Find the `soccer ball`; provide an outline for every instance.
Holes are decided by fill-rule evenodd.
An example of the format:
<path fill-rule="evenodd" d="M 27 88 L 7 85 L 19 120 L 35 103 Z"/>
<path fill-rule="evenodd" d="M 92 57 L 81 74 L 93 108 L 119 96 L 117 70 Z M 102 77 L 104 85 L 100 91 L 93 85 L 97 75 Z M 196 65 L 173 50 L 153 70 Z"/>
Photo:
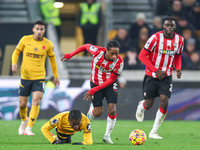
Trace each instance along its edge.
<path fill-rule="evenodd" d="M 129 136 L 129 139 L 132 145 L 143 145 L 146 141 L 147 138 L 145 132 L 140 129 L 136 129 L 132 131 Z"/>

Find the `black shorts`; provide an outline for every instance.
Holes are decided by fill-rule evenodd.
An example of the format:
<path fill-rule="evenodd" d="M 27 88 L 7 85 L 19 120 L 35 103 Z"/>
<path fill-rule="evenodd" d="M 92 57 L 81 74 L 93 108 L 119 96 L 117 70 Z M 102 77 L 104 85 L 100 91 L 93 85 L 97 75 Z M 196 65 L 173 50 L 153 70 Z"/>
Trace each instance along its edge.
<path fill-rule="evenodd" d="M 44 92 L 45 84 L 45 79 L 37 80 L 27 80 L 21 79 L 19 94 L 21 96 L 30 96 L 31 92 L 38 91 Z"/>
<path fill-rule="evenodd" d="M 71 135 L 63 134 L 58 132 L 56 127 L 56 131 L 58 139 L 62 141 L 64 143 L 70 143 L 71 141 Z"/>
<path fill-rule="evenodd" d="M 143 82 L 143 95 L 144 99 L 149 99 L 154 98 L 160 95 L 165 95 L 169 97 L 170 99 L 171 95 L 173 86 L 172 83 L 172 76 L 168 76 L 166 77 L 162 80 L 161 81 L 157 78 L 155 78 L 145 75 Z"/>
<path fill-rule="evenodd" d="M 93 101 L 93 106 L 95 107 L 99 107 L 103 106 L 103 102 L 102 102 L 105 96 L 107 103 L 107 104 L 112 103 L 113 103 L 117 104 L 118 98 L 117 85 L 117 81 L 114 82 L 110 85 L 109 86 L 102 89 L 96 92 L 95 93 L 93 96 L 92 103 Z M 90 81 L 90 84 L 91 88 L 98 86 L 96 85 Z"/>

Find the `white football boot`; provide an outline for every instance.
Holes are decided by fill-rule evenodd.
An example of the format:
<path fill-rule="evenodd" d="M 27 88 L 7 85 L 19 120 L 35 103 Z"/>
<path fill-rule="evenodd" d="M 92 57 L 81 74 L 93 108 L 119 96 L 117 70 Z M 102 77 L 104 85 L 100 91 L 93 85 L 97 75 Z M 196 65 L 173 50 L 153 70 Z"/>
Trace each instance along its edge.
<path fill-rule="evenodd" d="M 139 102 L 137 107 L 136 114 L 135 115 L 138 122 L 143 122 L 144 116 L 144 110 L 141 110 L 139 105 L 143 102 L 145 101 L 143 100 Z"/>
<path fill-rule="evenodd" d="M 103 141 L 104 142 L 109 144 L 113 144 L 113 142 L 109 136 L 104 136 Z"/>
<path fill-rule="evenodd" d="M 24 121 L 22 121 L 19 127 L 18 132 L 19 135 L 23 135 L 25 131 L 28 121 L 28 116 L 27 119 L 24 123 Z"/>
<path fill-rule="evenodd" d="M 24 135 L 32 136 L 36 135 L 31 131 L 31 129 L 26 128 L 25 133 L 24 131 Z"/>
<path fill-rule="evenodd" d="M 162 137 L 157 134 L 159 133 L 151 131 L 149 134 L 149 138 L 156 139 L 162 139 Z"/>
<path fill-rule="evenodd" d="M 90 121 L 91 123 L 93 121 L 94 117 L 93 113 L 92 115 L 93 108 L 94 110 L 93 103 L 91 103 L 90 106 L 89 111 L 88 109 L 87 117 Z"/>

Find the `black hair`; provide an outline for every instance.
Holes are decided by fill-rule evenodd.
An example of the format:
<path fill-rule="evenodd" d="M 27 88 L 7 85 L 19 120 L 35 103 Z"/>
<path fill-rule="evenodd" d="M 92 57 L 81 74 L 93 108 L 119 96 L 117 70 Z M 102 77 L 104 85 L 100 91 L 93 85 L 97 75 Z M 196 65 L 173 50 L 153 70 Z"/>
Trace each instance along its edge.
<path fill-rule="evenodd" d="M 69 115 L 69 119 L 72 120 L 81 120 L 82 119 L 82 115 L 80 111 L 81 110 L 74 109 L 70 111 Z"/>
<path fill-rule="evenodd" d="M 111 48 L 114 47 L 118 47 L 120 50 L 120 45 L 118 41 L 116 40 L 112 40 L 107 43 L 107 47 L 106 47 L 109 52 L 110 47 Z"/>
<path fill-rule="evenodd" d="M 162 26 L 166 20 L 171 20 L 176 22 L 176 19 L 172 17 L 168 16 L 169 17 L 165 17 L 162 22 Z"/>
<path fill-rule="evenodd" d="M 45 25 L 44 21 L 40 20 L 39 20 L 35 22 L 34 25 L 35 26 L 37 24 L 41 25 Z"/>

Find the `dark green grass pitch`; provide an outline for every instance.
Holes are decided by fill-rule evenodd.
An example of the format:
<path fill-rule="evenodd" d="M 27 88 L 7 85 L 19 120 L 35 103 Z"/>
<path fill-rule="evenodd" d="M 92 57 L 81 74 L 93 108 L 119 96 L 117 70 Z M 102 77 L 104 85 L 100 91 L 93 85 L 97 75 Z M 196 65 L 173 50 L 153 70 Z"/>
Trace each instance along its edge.
<path fill-rule="evenodd" d="M 105 132 L 106 124 L 106 120 L 94 120 L 92 123 L 93 138 L 94 144 L 92 145 L 70 145 L 72 144 L 54 145 L 50 144 L 48 140 L 44 137 L 40 130 L 41 126 L 48 120 L 37 120 L 32 130 L 36 135 L 34 136 L 30 136 L 18 135 L 18 128 L 21 121 L 20 120 L 8 121 L 0 120 L 0 150 L 7 150 L 83 150 L 81 149 L 88 150 L 126 150 L 130 149 L 145 150 L 200 150 L 200 121 L 164 121 L 160 129 L 159 130 L 159 134 L 164 138 L 161 140 L 156 140 L 147 138 L 146 144 L 142 145 L 132 145 L 129 141 L 129 135 L 132 130 L 137 129 L 141 129 L 145 132 L 147 136 L 153 124 L 153 121 L 145 121 L 141 123 L 134 120 L 117 120 L 115 127 L 111 135 L 114 145 L 106 144 L 102 141 Z M 83 132 L 78 132 L 72 136 L 72 142 L 78 142 L 83 141 Z M 55 133 L 54 128 L 51 132 Z"/>

